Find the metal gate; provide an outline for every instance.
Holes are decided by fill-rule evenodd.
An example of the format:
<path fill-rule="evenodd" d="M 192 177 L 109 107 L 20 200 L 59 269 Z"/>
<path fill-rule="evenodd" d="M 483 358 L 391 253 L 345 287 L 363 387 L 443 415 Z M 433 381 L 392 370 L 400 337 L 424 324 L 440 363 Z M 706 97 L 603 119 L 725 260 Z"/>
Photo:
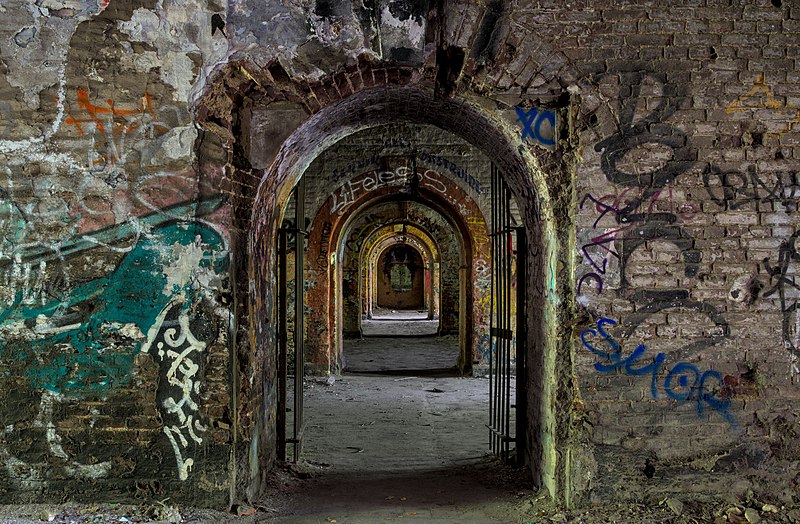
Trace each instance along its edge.
<path fill-rule="evenodd" d="M 278 234 L 278 327 L 277 331 L 278 353 L 277 358 L 278 382 L 277 437 L 277 455 L 279 460 L 287 461 L 287 444 L 293 444 L 292 461 L 297 462 L 302 451 L 303 419 L 303 382 L 305 358 L 304 339 L 304 257 L 305 243 L 304 182 L 302 178 L 293 191 L 294 215 L 294 223 L 285 221 Z M 288 254 L 293 251 L 294 255 L 294 280 L 293 329 L 289 323 L 289 292 L 287 267 Z M 293 334 L 293 383 L 289 382 L 289 334 Z M 289 397 L 291 393 L 293 408 L 289 408 Z M 291 414 L 291 425 L 287 428 Z"/>
<path fill-rule="evenodd" d="M 525 228 L 517 226 L 514 215 L 518 215 L 512 193 L 494 164 L 491 166 L 491 258 L 492 268 L 491 291 L 491 315 L 489 365 L 489 390 L 490 404 L 489 415 L 490 445 L 492 452 L 507 461 L 521 464 L 524 460 L 526 400 L 525 389 L 525 320 L 526 243 Z"/>

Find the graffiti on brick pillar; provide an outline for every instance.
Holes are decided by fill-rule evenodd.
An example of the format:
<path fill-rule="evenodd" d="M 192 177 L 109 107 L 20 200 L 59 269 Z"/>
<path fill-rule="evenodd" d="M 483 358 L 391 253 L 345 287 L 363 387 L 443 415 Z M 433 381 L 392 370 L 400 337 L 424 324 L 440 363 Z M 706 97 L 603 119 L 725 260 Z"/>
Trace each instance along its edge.
<path fill-rule="evenodd" d="M 557 116 L 556 111 L 550 109 L 540 108 L 535 108 L 526 109 L 518 105 L 515 109 L 517 117 L 517 121 L 521 126 L 521 138 L 522 142 L 530 141 L 548 148 L 553 148 L 556 146 L 557 132 Z"/>
<path fill-rule="evenodd" d="M 638 217 L 634 211 L 645 201 L 671 183 L 694 164 L 694 154 L 689 140 L 684 132 L 663 122 L 674 114 L 685 98 L 685 89 L 669 82 L 665 73 L 638 70 L 629 72 L 619 72 L 620 82 L 619 98 L 621 105 L 619 112 L 619 132 L 595 144 L 595 150 L 602 153 L 601 167 L 609 182 L 623 186 L 645 188 L 637 198 L 631 199 L 617 214 L 620 222 L 635 221 Z M 669 160 L 647 172 L 630 172 L 620 168 L 627 154 L 641 146 L 663 146 L 671 152 Z M 644 84 L 658 84 L 662 94 L 657 99 L 657 105 L 649 112 L 640 116 L 636 114 Z"/>
<path fill-rule="evenodd" d="M 316 260 L 318 268 L 325 268 L 329 262 L 330 245 L 330 241 L 332 230 L 332 225 L 330 221 L 325 221 L 322 229 L 320 247 L 320 252 Z"/>
<path fill-rule="evenodd" d="M 618 342 L 606 331 L 605 326 L 618 326 L 617 321 L 607 318 L 600 318 L 596 324 L 596 329 L 586 329 L 580 334 L 583 347 L 604 360 L 595 364 L 595 370 L 604 374 L 623 372 L 632 376 L 650 376 L 650 395 L 655 400 L 660 399 L 659 390 L 667 398 L 683 403 L 694 402 L 699 417 L 708 409 L 718 414 L 732 426 L 737 427 L 736 418 L 728 411 L 733 390 L 725 383 L 721 374 L 713 370 L 701 371 L 697 366 L 688 362 L 678 362 L 670 366 L 667 355 L 660 352 L 647 361 L 645 355 L 648 347 L 641 343 L 628 355 L 624 357 L 622 344 Z M 669 368 L 665 378 L 661 383 L 661 370 Z M 608 349 L 604 348 L 595 339 L 599 336 Z"/>

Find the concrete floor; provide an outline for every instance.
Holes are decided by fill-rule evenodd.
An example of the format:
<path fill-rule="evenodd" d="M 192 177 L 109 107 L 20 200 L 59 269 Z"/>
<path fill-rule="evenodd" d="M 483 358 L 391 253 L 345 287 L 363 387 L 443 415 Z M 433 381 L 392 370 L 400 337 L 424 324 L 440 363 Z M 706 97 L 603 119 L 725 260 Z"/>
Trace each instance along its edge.
<path fill-rule="evenodd" d="M 419 337 L 436 335 L 439 327 L 439 319 L 428 320 L 428 315 L 427 311 L 409 310 L 391 310 L 375 307 L 371 319 L 362 319 L 362 334 L 366 337 L 390 337 L 394 338 L 405 337 Z"/>
<path fill-rule="evenodd" d="M 416 372 L 429 375 L 438 371 L 454 374 L 459 352 L 457 337 L 433 337 L 415 338 L 411 337 L 393 338 L 365 338 L 345 341 L 343 356 L 345 373 L 413 374 Z"/>
<path fill-rule="evenodd" d="M 509 468 L 500 465 L 488 455 L 488 431 L 485 426 L 488 410 L 488 379 L 448 376 L 426 376 L 426 371 L 441 371 L 444 364 L 454 365 L 457 352 L 457 339 L 435 338 L 375 339 L 345 342 L 349 368 L 360 373 L 345 373 L 330 386 L 324 379 L 308 379 L 305 395 L 305 443 L 299 470 L 311 477 L 287 489 L 280 505 L 280 514 L 269 521 L 278 523 L 311 523 L 326 522 L 369 523 L 398 521 L 480 523 L 501 522 L 523 522 L 519 508 L 530 484 Z M 396 374 L 382 376 L 379 371 L 388 369 Z"/>

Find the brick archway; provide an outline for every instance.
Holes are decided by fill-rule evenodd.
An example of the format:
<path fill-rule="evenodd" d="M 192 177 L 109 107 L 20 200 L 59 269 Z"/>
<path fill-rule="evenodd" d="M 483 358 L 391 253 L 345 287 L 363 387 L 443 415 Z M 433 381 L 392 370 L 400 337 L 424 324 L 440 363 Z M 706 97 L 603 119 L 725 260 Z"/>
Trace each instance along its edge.
<path fill-rule="evenodd" d="M 531 150 L 521 146 L 516 131 L 496 115 L 486 110 L 477 95 L 467 93 L 446 98 L 435 95 L 431 85 L 411 85 L 414 76 L 401 68 L 383 68 L 380 87 L 365 87 L 350 96 L 344 96 L 317 110 L 284 141 L 270 167 L 260 173 L 239 162 L 246 152 L 247 137 L 242 130 L 219 119 L 219 108 L 212 115 L 202 103 L 197 114 L 204 127 L 228 138 L 231 163 L 229 177 L 240 228 L 250 234 L 234 242 L 240 251 L 247 249 L 246 260 L 238 259 L 237 314 L 238 331 L 235 369 L 239 370 L 237 397 L 238 465 L 236 490 L 245 498 L 254 498 L 261 491 L 263 476 L 275 459 L 275 412 L 276 400 L 274 360 L 275 334 L 272 324 L 274 295 L 272 274 L 275 261 L 275 235 L 293 186 L 319 153 L 348 135 L 361 130 L 392 123 L 430 124 L 448 131 L 480 149 L 498 167 L 520 204 L 520 214 L 528 234 L 527 309 L 535 313 L 528 328 L 528 417 L 531 423 L 527 433 L 529 460 L 534 480 L 559 499 L 565 496 L 569 457 L 559 456 L 555 448 L 567 437 L 555 429 L 565 425 L 555 407 L 559 388 L 565 388 L 559 399 L 569 399 L 573 394 L 570 384 L 556 380 L 556 367 L 571 361 L 571 334 L 560 335 L 558 323 L 570 292 L 556 283 L 557 264 L 573 265 L 559 247 L 559 235 L 547 180 Z M 247 80 L 228 87 L 231 112 L 256 89 L 257 82 Z M 267 96 L 247 103 L 265 104 L 275 99 Z M 255 176 L 260 180 L 255 196 L 251 189 Z M 248 208 L 253 214 L 246 218 Z"/>
<path fill-rule="evenodd" d="M 375 282 L 376 256 L 380 254 L 387 246 L 407 241 L 412 242 L 420 253 L 424 253 L 424 258 L 427 265 L 425 269 L 425 283 L 426 305 L 429 320 L 438 319 L 440 310 L 440 298 L 439 294 L 441 263 L 441 256 L 439 245 L 429 232 L 415 224 L 411 224 L 405 221 L 397 221 L 382 226 L 370 233 L 359 252 L 358 263 L 360 269 L 363 273 L 359 277 L 362 288 L 359 297 L 364 318 L 371 319 L 375 300 L 373 289 Z M 403 228 L 399 232 L 395 231 L 396 226 Z M 359 332 L 363 334 L 363 329 L 360 324 Z"/>
<path fill-rule="evenodd" d="M 416 173 L 421 181 L 413 201 L 429 208 L 453 229 L 459 248 L 456 286 L 462 288 L 455 294 L 461 298 L 452 306 L 459 309 L 455 316 L 455 329 L 461 331 L 459 368 L 466 372 L 470 371 L 475 351 L 482 339 L 474 325 L 477 321 L 488 329 L 488 300 L 489 287 L 486 272 L 489 267 L 489 242 L 486 222 L 478 204 L 453 181 L 430 170 L 419 168 Z M 339 258 L 345 246 L 343 242 L 353 224 L 377 205 L 388 202 L 403 201 L 410 196 L 398 191 L 400 186 L 386 185 L 360 195 L 343 207 L 335 197 L 336 191 L 323 204 L 312 221 L 309 236 L 309 255 L 316 283 L 309 288 L 307 299 L 316 308 L 308 319 L 309 331 L 318 335 L 318 340 L 309 342 L 310 354 L 316 356 L 318 365 L 335 366 L 334 355 L 342 346 L 342 331 L 335 332 L 334 325 L 342 325 L 341 318 L 336 318 L 342 307 L 336 305 L 341 299 L 342 290 L 336 283 L 342 276 L 331 268 L 331 254 L 336 253 Z M 377 172 L 366 172 L 353 176 L 350 180 L 381 175 Z M 433 183 L 425 184 L 424 177 L 429 177 Z M 466 216 L 461 215 L 458 204 L 464 209 Z"/>

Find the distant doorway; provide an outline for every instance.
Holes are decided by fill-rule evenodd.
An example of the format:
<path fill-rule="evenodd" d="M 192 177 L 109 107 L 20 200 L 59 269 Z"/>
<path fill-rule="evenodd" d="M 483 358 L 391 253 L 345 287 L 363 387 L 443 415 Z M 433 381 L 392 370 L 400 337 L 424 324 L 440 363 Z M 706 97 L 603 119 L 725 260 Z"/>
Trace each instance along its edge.
<path fill-rule="evenodd" d="M 418 251 L 409 245 L 405 244 L 396 244 L 383 252 L 378 259 L 377 276 L 377 306 L 389 310 L 400 310 L 411 313 L 418 312 L 425 313 L 425 267 L 422 257 Z"/>

